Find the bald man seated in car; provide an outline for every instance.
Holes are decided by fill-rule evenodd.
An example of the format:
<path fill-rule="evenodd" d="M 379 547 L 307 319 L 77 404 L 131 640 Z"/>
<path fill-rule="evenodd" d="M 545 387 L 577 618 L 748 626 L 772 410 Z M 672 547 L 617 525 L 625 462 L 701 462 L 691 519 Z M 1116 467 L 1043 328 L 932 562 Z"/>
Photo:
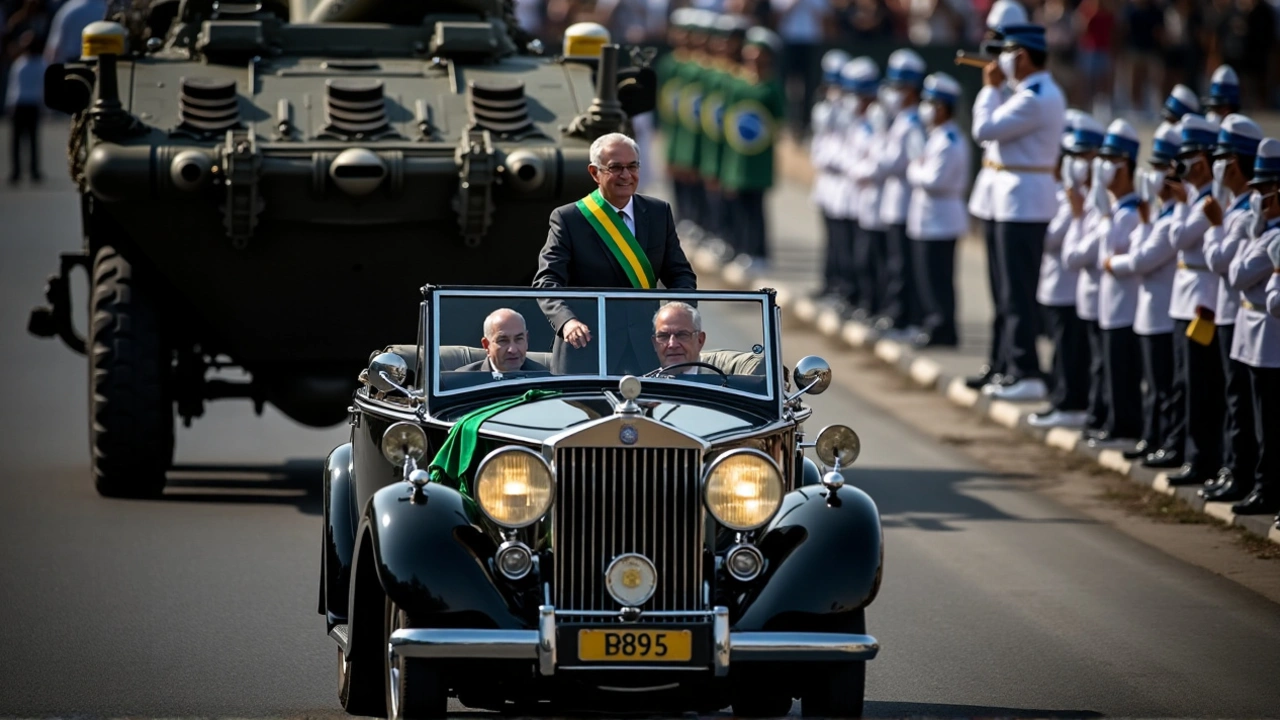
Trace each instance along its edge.
<path fill-rule="evenodd" d="M 487 353 L 485 359 L 460 367 L 458 371 L 478 371 L 499 372 L 532 371 L 549 372 L 548 367 L 527 358 L 528 346 L 527 326 L 522 315 L 510 309 L 502 308 L 491 313 L 484 322 L 481 344 Z"/>

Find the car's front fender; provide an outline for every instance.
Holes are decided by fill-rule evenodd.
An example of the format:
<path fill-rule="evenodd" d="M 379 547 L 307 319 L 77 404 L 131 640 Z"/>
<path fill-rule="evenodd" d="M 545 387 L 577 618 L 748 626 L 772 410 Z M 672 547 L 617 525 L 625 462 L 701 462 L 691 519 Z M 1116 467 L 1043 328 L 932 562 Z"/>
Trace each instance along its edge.
<path fill-rule="evenodd" d="M 370 533 L 378 579 L 388 597 L 417 620 L 432 624 L 452 624 L 444 616 L 465 614 L 469 626 L 517 629 L 525 626 L 496 582 L 488 563 L 498 548 L 495 541 L 481 530 L 477 522 L 475 505 L 456 490 L 447 486 L 431 483 L 422 488 L 420 499 L 411 501 L 414 490 L 408 483 L 396 483 L 376 491 L 365 510 L 360 525 Z"/>
<path fill-rule="evenodd" d="M 324 558 L 323 562 L 324 604 L 320 611 L 326 611 L 336 618 L 346 618 L 348 611 L 348 595 L 356 536 L 355 530 L 357 514 L 354 505 L 354 473 L 351 443 L 346 443 L 334 449 L 326 459 L 324 467 Z"/>
<path fill-rule="evenodd" d="M 878 510 L 872 498 L 857 488 L 845 485 L 834 494 L 824 487 L 803 487 L 788 494 L 776 518 L 761 536 L 758 545 L 766 560 L 766 569 L 737 608 L 734 628 L 740 630 L 820 629 L 832 621 L 847 617 L 871 603 L 879 589 L 883 558 L 882 531 Z"/>

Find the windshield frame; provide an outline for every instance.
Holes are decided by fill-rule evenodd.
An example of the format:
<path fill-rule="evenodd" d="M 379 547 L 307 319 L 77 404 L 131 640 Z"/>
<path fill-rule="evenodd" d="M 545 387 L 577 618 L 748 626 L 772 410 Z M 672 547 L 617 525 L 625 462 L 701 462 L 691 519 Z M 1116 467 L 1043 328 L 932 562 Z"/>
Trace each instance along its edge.
<path fill-rule="evenodd" d="M 607 332 L 605 307 L 607 300 L 675 300 L 755 302 L 759 305 L 764 361 L 765 390 L 760 393 L 674 379 L 643 378 L 644 384 L 665 395 L 687 396 L 690 391 L 703 394 L 712 393 L 718 398 L 753 407 L 758 411 L 768 408 L 771 415 L 781 412 L 783 383 L 777 309 L 773 291 L 768 289 L 752 291 L 636 290 L 613 288 L 545 288 L 498 286 L 423 286 L 424 300 L 419 329 L 420 345 L 428 372 L 418 372 L 419 385 L 427 398 L 429 408 L 440 409 L 493 396 L 507 397 L 542 388 L 566 391 L 615 390 L 622 376 L 603 373 L 521 378 L 450 390 L 441 390 L 439 365 L 440 341 L 435 329 L 442 326 L 440 317 L 442 302 L 452 298 L 481 297 L 596 299 L 598 319 L 596 334 L 604 339 Z M 598 345 L 597 368 L 606 368 L 607 341 Z"/>

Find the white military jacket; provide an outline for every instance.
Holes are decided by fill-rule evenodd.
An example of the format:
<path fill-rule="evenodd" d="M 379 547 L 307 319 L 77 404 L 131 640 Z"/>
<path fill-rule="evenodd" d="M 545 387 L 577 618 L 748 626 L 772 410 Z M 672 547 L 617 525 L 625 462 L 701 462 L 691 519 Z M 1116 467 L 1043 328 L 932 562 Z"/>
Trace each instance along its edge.
<path fill-rule="evenodd" d="M 906 177 L 911 189 L 907 220 L 907 236 L 913 239 L 924 240 L 958 239 L 968 230 L 968 218 L 963 195 L 970 175 L 970 150 L 967 138 L 963 138 L 954 122 L 949 121 L 929 131 L 922 155 L 909 162 Z"/>
<path fill-rule="evenodd" d="M 1095 208 L 1088 207 L 1081 218 L 1073 217 L 1063 242 L 1062 263 L 1068 270 L 1077 272 L 1076 301 L 1077 315 L 1080 319 L 1093 322 L 1098 320 L 1098 288 L 1100 272 L 1097 261 L 1101 236 L 1110 230 L 1110 218 L 1102 216 Z"/>
<path fill-rule="evenodd" d="M 1048 72 L 1041 71 L 1024 78 L 1010 96 L 995 88 L 986 85 L 979 93 L 975 103 L 972 124 L 972 137 L 979 142 L 992 142 L 987 164 L 998 169 L 992 184 L 992 220 L 1004 222 L 1049 222 L 1057 212 L 1055 200 L 1057 163 L 1060 143 L 1065 124 L 1065 101 L 1061 91 Z"/>
<path fill-rule="evenodd" d="M 1268 282 L 1266 287 L 1267 299 L 1267 306 L 1268 314 L 1274 318 L 1280 319 L 1280 272 L 1273 272 L 1272 276 Z"/>
<path fill-rule="evenodd" d="M 1251 217 L 1248 194 L 1236 199 L 1224 214 L 1222 226 L 1211 227 L 1205 236 L 1203 249 L 1207 266 L 1218 276 L 1215 316 L 1215 325 L 1234 325 L 1239 306 L 1239 294 L 1229 287 L 1227 280 L 1230 264 L 1249 237 L 1248 227 Z"/>
<path fill-rule="evenodd" d="M 1197 306 L 1213 309 L 1216 305 L 1216 276 L 1209 271 L 1203 250 L 1204 237 L 1211 225 L 1203 211 L 1204 200 L 1210 196 L 1211 185 L 1207 184 L 1188 196 L 1189 209 L 1182 228 L 1175 232 L 1173 239 L 1174 245 L 1178 251 L 1178 269 L 1175 275 L 1173 294 L 1170 307 L 1171 318 L 1188 321 L 1196 317 L 1195 310 Z"/>
<path fill-rule="evenodd" d="M 811 199 L 828 218 L 845 219 L 849 217 L 848 197 L 850 180 L 841 170 L 838 159 L 844 151 L 843 140 L 851 119 L 849 106 L 840 98 L 832 100 L 824 98 L 815 105 L 811 114 L 813 133 L 810 149 L 810 160 L 816 175 L 811 195 Z"/>
<path fill-rule="evenodd" d="M 914 106 L 900 110 L 894 118 L 883 143 L 878 147 L 876 155 L 877 167 L 873 179 L 883 185 L 880 201 L 880 220 L 885 225 L 906 225 L 911 194 L 911 189 L 907 182 L 908 162 L 924 148 L 924 128 L 918 117 L 918 108 Z"/>
<path fill-rule="evenodd" d="M 1045 237 L 1036 295 L 1037 302 L 1047 307 L 1068 307 L 1076 305 L 1076 292 L 1078 280 L 1078 271 L 1069 269 L 1064 265 L 1062 257 L 1062 248 L 1073 218 L 1071 206 L 1067 194 L 1067 190 L 1059 186 L 1057 192 L 1058 204 L 1058 212 L 1050 222 Z"/>
<path fill-rule="evenodd" d="M 1138 276 L 1140 284 L 1133 329 L 1136 334 L 1146 336 L 1173 332 L 1174 324 L 1169 312 L 1177 253 L 1172 242 L 1173 233 L 1181 228 L 1187 208 L 1183 203 L 1170 202 L 1164 206 L 1139 243 L 1134 243 L 1128 253 L 1111 257 L 1110 270 L 1117 277 Z"/>
<path fill-rule="evenodd" d="M 1228 277 L 1229 284 L 1241 297 L 1232 344 L 1230 358 L 1255 368 L 1280 368 L 1280 319 L 1269 314 L 1267 308 L 1267 285 L 1276 272 L 1266 249 L 1271 242 L 1280 242 L 1280 220 L 1272 220 L 1261 237 L 1249 240 L 1231 262 Z"/>
<path fill-rule="evenodd" d="M 989 165 L 994 164 L 994 142 L 989 141 L 981 143 L 982 151 L 982 164 L 975 178 L 968 207 L 969 212 L 976 218 L 988 221 L 992 219 L 994 183 L 997 171 Z M 1000 95 L 1002 102 L 1007 99 L 1009 92 L 1003 86 L 993 91 Z"/>
<path fill-rule="evenodd" d="M 853 123 L 847 134 L 845 158 L 847 175 L 853 180 L 857 189 L 856 202 L 856 215 L 860 228 L 868 230 L 883 230 L 884 224 L 880 215 L 882 188 L 877 178 L 879 149 L 887 140 L 887 128 L 877 128 L 875 120 L 876 116 L 884 111 L 873 105 L 859 122 Z"/>
<path fill-rule="evenodd" d="M 1108 330 L 1132 327 L 1136 314 L 1140 279 L 1135 276 L 1118 276 L 1108 272 L 1101 272 L 1099 277 L 1098 304 L 1098 321 L 1101 329 Z M 1130 193 L 1118 199 L 1113 205 L 1110 226 L 1105 234 L 1100 234 L 1100 244 L 1097 261 L 1098 269 L 1102 271 L 1107 258 L 1128 253 L 1133 246 L 1141 243 L 1143 223 L 1138 209 L 1139 199 L 1136 193 Z"/>

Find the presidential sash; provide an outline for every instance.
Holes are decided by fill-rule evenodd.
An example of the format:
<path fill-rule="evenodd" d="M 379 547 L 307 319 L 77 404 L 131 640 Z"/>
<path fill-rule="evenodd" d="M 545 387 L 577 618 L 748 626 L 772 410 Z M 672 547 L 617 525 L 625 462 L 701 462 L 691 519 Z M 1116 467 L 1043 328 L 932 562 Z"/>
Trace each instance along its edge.
<path fill-rule="evenodd" d="M 597 189 L 575 204 L 579 210 L 617 260 L 635 289 L 652 289 L 656 287 L 656 279 L 652 268 L 647 257 L 631 232 L 618 214 Z"/>

